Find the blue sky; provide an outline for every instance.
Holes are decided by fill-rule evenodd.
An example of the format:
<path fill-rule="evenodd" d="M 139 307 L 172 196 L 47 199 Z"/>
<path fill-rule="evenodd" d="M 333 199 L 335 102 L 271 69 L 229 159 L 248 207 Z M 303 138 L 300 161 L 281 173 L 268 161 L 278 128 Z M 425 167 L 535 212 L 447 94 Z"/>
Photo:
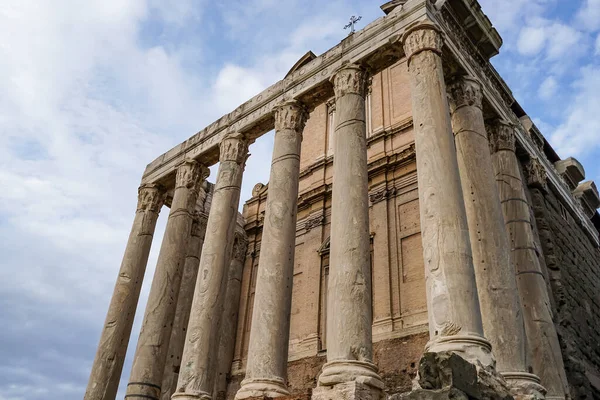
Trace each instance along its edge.
<path fill-rule="evenodd" d="M 283 76 L 301 55 L 312 49 L 317 55 L 339 42 L 347 32 L 342 29 L 350 15 L 363 15 L 359 28 L 381 15 L 378 1 L 259 0 L 207 1 L 179 0 L 171 4 L 158 0 L 4 0 L 0 5 L 0 269 L 0 400 L 81 399 L 135 210 L 137 187 L 145 164 Z M 574 155 L 584 164 L 589 180 L 600 178 L 600 0 L 480 0 L 483 8 L 504 38 L 503 52 L 492 60 L 520 102 L 563 158 Z M 272 139 L 270 134 L 253 144 L 246 171 L 242 199 L 247 199 L 255 182 L 267 180 Z M 130 349 L 134 348 L 167 213 L 161 213 Z M 130 357 L 124 369 L 124 378 L 129 377 Z"/>

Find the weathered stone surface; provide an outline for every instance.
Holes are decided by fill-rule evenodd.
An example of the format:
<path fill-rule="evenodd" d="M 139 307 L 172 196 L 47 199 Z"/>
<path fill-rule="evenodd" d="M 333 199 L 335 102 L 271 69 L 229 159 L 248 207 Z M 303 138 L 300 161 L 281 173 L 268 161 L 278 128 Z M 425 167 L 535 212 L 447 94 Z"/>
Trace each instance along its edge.
<path fill-rule="evenodd" d="M 116 396 L 136 310 L 158 215 L 163 203 L 165 193 L 155 185 L 142 185 L 138 190 L 138 203 L 135 217 L 105 322 L 84 399 L 89 400 L 113 400 Z"/>
<path fill-rule="evenodd" d="M 504 218 L 511 244 L 512 258 L 517 276 L 517 285 L 523 308 L 528 348 L 530 352 L 531 371 L 540 377 L 541 384 L 547 389 L 548 398 L 565 398 L 565 394 L 568 392 L 564 367 L 557 335 L 553 322 L 550 300 L 535 245 L 531 214 L 522 179 L 518 160 L 513 146 L 503 146 L 502 143 L 510 142 L 514 136 L 514 127 L 500 121 L 488 128 L 493 151 L 492 157 L 498 188 L 502 202 Z"/>
<path fill-rule="evenodd" d="M 510 246 L 504 220 L 489 148 L 489 144 L 483 116 L 481 85 L 476 81 L 467 77 L 456 77 L 448 87 L 451 95 L 452 125 L 454 131 L 459 170 L 466 211 L 483 324 L 484 334 L 490 341 L 497 362 L 496 369 L 514 384 L 515 390 L 522 392 L 526 389 L 522 381 L 531 381 L 532 385 L 540 383 L 538 378 L 528 373 L 526 361 L 526 341 L 521 302 L 518 295 L 515 271 L 510 255 Z"/>
<path fill-rule="evenodd" d="M 161 390 L 162 379 L 177 302 L 187 247 L 191 233 L 192 223 L 192 214 L 195 208 L 200 186 L 209 173 L 208 168 L 194 161 L 187 160 L 177 169 L 177 182 L 153 280 L 133 362 L 132 370 L 126 392 L 128 397 L 142 397 L 147 396 L 159 398 Z"/>
<path fill-rule="evenodd" d="M 331 260 L 329 272 L 327 310 L 327 362 L 323 367 L 318 384 L 326 399 L 341 383 L 339 396 L 343 396 L 354 381 L 364 384 L 376 390 L 381 389 L 383 384 L 372 361 L 372 313 L 368 198 L 368 175 L 365 115 L 365 72 L 357 65 L 349 65 L 337 72 L 332 78 L 336 95 L 336 118 L 333 165 L 335 180 L 333 187 L 330 254 Z M 362 393 L 364 389 L 355 389 Z"/>
<path fill-rule="evenodd" d="M 197 278 L 198 269 L 201 251 L 206 231 L 207 215 L 194 213 L 190 237 L 187 248 L 182 277 L 173 326 L 169 343 L 169 349 L 167 359 L 165 366 L 161 388 L 161 400 L 170 400 L 171 396 L 175 391 L 181 363 L 181 358 L 185 342 L 185 338 L 190 315 L 195 283 Z"/>
<path fill-rule="evenodd" d="M 423 252 L 426 271 L 429 324 L 431 339 L 428 351 L 458 351 L 469 359 L 481 361 L 485 365 L 494 365 L 489 343 L 484 339 L 465 208 L 461 188 L 440 54 L 442 41 L 439 31 L 433 25 L 426 24 L 411 28 L 403 39 L 404 47 L 410 63 L 409 68 L 418 175 Z"/>
<path fill-rule="evenodd" d="M 191 313 L 176 391 L 172 397 L 174 399 L 211 399 L 217 367 L 216 361 L 218 354 L 220 325 L 227 280 L 227 275 L 233 243 L 242 177 L 249 144 L 240 134 L 226 138 L 221 145 L 220 164 L 209 215 L 206 233 L 192 305 Z"/>

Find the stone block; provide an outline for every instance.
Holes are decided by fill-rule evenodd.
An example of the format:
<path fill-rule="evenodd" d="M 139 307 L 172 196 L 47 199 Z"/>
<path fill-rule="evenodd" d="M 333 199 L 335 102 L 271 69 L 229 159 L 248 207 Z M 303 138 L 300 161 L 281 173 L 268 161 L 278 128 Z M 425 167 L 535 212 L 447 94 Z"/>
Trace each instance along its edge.
<path fill-rule="evenodd" d="M 382 390 L 358 381 L 350 381 L 329 387 L 327 386 L 320 386 L 314 389 L 312 395 L 312 400 L 382 400 L 385 396 Z"/>
<path fill-rule="evenodd" d="M 583 167 L 579 161 L 572 157 L 563 160 L 557 161 L 554 165 L 557 171 L 563 178 L 572 190 L 576 188 L 579 183 L 585 178 L 585 171 Z"/>

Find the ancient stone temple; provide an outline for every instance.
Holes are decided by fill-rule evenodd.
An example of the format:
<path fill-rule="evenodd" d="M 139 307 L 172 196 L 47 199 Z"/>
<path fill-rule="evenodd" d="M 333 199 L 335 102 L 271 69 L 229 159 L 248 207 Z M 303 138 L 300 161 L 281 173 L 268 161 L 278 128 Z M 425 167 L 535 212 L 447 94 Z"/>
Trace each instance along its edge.
<path fill-rule="evenodd" d="M 169 216 L 134 354 L 125 397 L 134 400 L 169 400 L 275 398 L 327 400 L 434 399 L 600 399 L 600 224 L 598 191 L 576 159 L 559 157 L 517 101 L 488 60 L 500 51 L 502 40 L 475 0 L 394 0 L 382 5 L 382 16 L 318 57 L 308 51 L 284 78 L 150 163 L 142 176 L 137 211 L 92 369 L 85 400 L 115 400 L 158 213 L 166 204 Z M 250 143 L 274 128 L 275 136 L 269 184 L 258 183 L 240 215 L 240 188 Z M 208 166 L 220 162 L 215 184 L 207 183 Z"/>

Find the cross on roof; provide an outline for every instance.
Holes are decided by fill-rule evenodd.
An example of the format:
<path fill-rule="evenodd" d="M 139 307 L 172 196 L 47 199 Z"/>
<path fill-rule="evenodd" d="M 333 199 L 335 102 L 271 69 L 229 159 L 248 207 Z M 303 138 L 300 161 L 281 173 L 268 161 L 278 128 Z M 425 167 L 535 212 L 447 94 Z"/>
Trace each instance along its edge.
<path fill-rule="evenodd" d="M 353 34 L 355 31 L 355 26 L 354 28 L 355 23 L 361 20 L 362 16 L 359 16 L 357 17 L 353 15 L 354 16 L 351 16 L 350 21 L 346 26 L 345 24 L 344 29 L 348 29 L 349 28 L 351 29 L 350 34 Z"/>

